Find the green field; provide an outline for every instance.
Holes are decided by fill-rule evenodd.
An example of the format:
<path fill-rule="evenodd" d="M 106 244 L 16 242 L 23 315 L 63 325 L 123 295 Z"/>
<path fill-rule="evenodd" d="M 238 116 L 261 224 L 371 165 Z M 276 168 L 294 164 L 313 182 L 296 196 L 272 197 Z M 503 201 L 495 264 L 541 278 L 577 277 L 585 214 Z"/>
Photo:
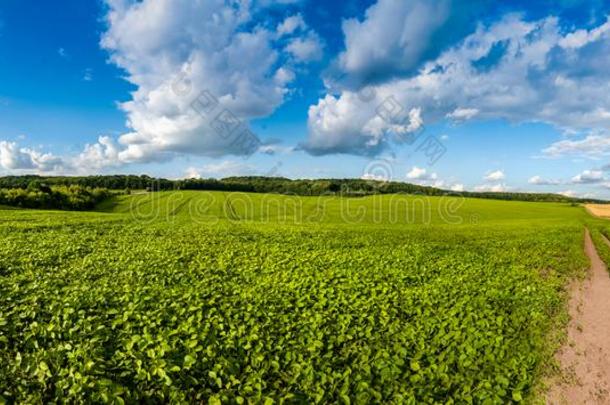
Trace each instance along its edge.
<path fill-rule="evenodd" d="M 191 191 L 119 196 L 99 206 L 99 212 L 68 212 L 0 209 L 0 401 L 42 403 L 61 399 L 67 402 L 90 402 L 329 403 L 502 403 L 532 399 L 556 346 L 556 336 L 564 318 L 565 287 L 570 277 L 582 275 L 588 263 L 582 249 L 584 224 L 600 230 L 606 225 L 589 217 L 581 207 L 562 204 L 391 195 L 356 198 L 291 196 Z"/>

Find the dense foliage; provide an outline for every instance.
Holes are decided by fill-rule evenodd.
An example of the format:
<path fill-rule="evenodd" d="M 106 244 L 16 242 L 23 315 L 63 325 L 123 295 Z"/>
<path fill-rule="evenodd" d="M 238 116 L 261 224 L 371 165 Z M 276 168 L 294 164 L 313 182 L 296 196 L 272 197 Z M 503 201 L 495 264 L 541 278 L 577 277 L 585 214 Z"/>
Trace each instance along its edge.
<path fill-rule="evenodd" d="M 113 175 L 111 176 L 64 177 L 12 176 L 0 177 L 0 188 L 19 188 L 26 189 L 31 182 L 41 182 L 51 185 L 76 185 L 93 188 L 104 188 L 114 190 L 148 190 L 153 191 L 188 190 L 226 191 L 288 194 L 306 196 L 333 195 L 356 196 L 402 193 L 432 196 L 453 195 L 457 193 L 430 187 L 400 182 L 388 182 L 354 179 L 336 179 L 294 180 L 278 177 L 230 177 L 219 180 L 213 179 L 198 179 L 172 180 L 130 175 Z M 553 194 L 494 192 L 459 192 L 465 197 L 485 198 L 507 200 L 550 202 L 583 202 L 584 200 Z M 604 202 L 595 200 L 585 200 L 593 202 Z"/>
<path fill-rule="evenodd" d="M 26 175 L 22 176 L 12 176 L 0 177 L 0 188 L 10 189 L 15 188 L 27 189 L 31 183 L 40 184 L 45 184 L 51 186 L 70 186 L 74 185 L 91 188 L 103 188 L 111 190 L 139 189 L 142 190 L 153 187 L 157 190 L 169 190 L 174 187 L 173 182 L 169 180 L 159 179 L 152 178 L 148 176 L 122 175 L 89 176 L 73 177 L 59 176 L 47 177 L 43 177 L 35 175 Z"/>
<path fill-rule="evenodd" d="M 109 213 L 51 213 L 13 210 L 0 212 L 0 401 L 38 403 L 57 401 L 95 403 L 103 402 L 302 403 L 508 403 L 526 399 L 553 347 L 546 338 L 563 307 L 562 287 L 568 277 L 587 266 L 582 250 L 582 209 L 568 205 L 432 198 L 421 201 L 414 197 L 402 197 L 409 213 L 412 206 L 417 212 L 394 222 L 387 218 L 393 197 L 355 199 L 246 195 L 241 199 L 233 193 L 177 192 L 117 197 L 107 208 Z M 350 200 L 349 210 L 363 215 L 345 216 L 343 201 Z M 460 209 L 445 211 L 447 205 Z"/>
<path fill-rule="evenodd" d="M 95 188 L 93 189 L 85 187 L 73 185 L 69 186 L 56 186 L 50 187 L 41 183 L 31 182 L 27 188 L 0 189 L 0 205 L 6 205 L 24 208 L 55 209 L 66 210 L 84 210 L 91 209 L 111 195 L 109 191 L 105 189 Z"/>

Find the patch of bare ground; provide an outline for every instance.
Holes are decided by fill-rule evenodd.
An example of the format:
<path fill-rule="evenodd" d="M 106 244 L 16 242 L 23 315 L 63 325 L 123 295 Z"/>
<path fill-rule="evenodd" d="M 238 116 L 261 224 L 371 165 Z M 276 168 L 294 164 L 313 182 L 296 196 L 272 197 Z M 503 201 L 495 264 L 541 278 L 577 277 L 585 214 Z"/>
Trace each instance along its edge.
<path fill-rule="evenodd" d="M 610 404 L 610 279 L 605 265 L 598 255 L 588 230 L 585 236 L 585 250 L 591 261 L 591 266 L 587 279 L 574 285 L 572 289 L 569 305 L 570 322 L 568 328 L 568 334 L 566 344 L 557 352 L 557 359 L 560 365 L 560 373 L 551 384 L 546 400 L 547 404 Z"/>
<path fill-rule="evenodd" d="M 610 204 L 586 204 L 585 207 L 588 211 L 590 213 L 594 216 L 602 218 L 610 218 Z"/>

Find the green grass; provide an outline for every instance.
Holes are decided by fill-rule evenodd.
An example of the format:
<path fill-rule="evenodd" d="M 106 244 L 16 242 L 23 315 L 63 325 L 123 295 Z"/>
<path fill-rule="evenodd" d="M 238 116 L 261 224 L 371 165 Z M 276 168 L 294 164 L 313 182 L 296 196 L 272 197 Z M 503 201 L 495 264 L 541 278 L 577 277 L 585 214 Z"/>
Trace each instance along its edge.
<path fill-rule="evenodd" d="M 592 218 L 588 220 L 588 227 L 591 231 L 591 235 L 599 255 L 604 262 L 610 267 L 610 247 L 606 241 L 610 239 L 610 221 L 603 219 L 594 219 Z"/>
<path fill-rule="evenodd" d="M 453 403 L 472 402 L 504 403 L 529 398 L 555 348 L 549 339 L 564 311 L 565 283 L 588 266 L 582 250 L 583 225 L 590 219 L 582 208 L 561 204 L 408 196 L 374 196 L 350 199 L 211 192 L 170 192 L 116 197 L 92 213 L 0 210 L 0 395 L 10 402 L 49 402 L 60 398 L 70 402 L 236 402 Z"/>
<path fill-rule="evenodd" d="M 118 196 L 98 207 L 100 211 L 127 214 L 141 221 L 178 221 L 182 220 L 209 221 L 229 220 L 233 222 L 259 222 L 293 224 L 308 224 L 312 223 L 374 225 L 391 226 L 448 224 L 455 225 L 469 225 L 483 223 L 515 222 L 534 220 L 547 223 L 584 218 L 583 208 L 563 203 L 540 203 L 471 199 L 455 197 L 436 197 L 405 195 L 382 195 L 350 198 L 326 196 L 318 197 L 289 196 L 274 194 L 235 193 L 192 191 L 180 191 Z"/>

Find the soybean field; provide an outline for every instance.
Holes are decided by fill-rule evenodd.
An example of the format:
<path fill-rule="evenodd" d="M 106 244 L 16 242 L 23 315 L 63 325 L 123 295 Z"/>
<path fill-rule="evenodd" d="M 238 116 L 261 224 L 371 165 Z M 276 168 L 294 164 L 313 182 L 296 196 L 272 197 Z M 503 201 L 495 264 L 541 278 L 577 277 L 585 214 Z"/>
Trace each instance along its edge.
<path fill-rule="evenodd" d="M 0 403 L 255 403 L 415 403 L 514 403 L 536 400 L 545 371 L 549 368 L 565 322 L 566 286 L 572 278 L 582 276 L 589 263 L 582 249 L 585 223 L 607 233 L 610 228 L 590 217 L 582 207 L 568 204 L 497 201 L 446 197 L 391 195 L 356 198 L 283 196 L 266 194 L 178 191 L 117 196 L 100 204 L 93 212 L 76 212 L 0 209 Z"/>

